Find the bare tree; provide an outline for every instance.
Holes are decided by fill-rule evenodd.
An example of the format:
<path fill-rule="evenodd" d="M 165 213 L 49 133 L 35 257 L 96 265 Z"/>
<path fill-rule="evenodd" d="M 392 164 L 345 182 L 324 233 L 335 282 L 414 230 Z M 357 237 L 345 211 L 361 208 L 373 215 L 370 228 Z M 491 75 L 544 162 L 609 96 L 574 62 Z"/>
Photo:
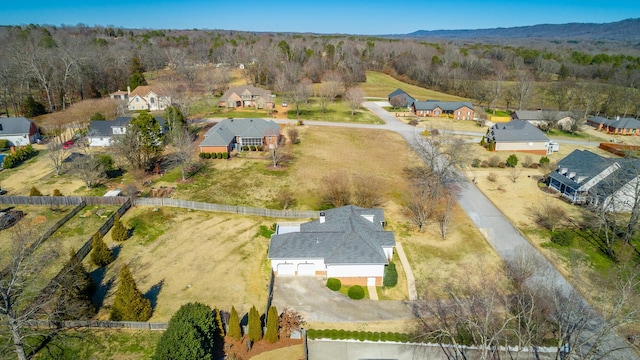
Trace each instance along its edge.
<path fill-rule="evenodd" d="M 297 129 L 295 127 L 289 126 L 286 130 L 286 135 L 289 140 L 289 143 L 292 145 L 297 144 L 299 140 L 299 133 Z"/>
<path fill-rule="evenodd" d="M 87 190 L 101 183 L 106 177 L 104 164 L 92 152 L 87 150 L 78 156 L 75 157 L 69 166 L 69 172 L 82 180 L 85 184 Z"/>
<path fill-rule="evenodd" d="M 63 148 L 63 142 L 61 136 L 54 136 L 47 144 L 47 156 L 51 161 L 57 176 L 59 176 L 63 168 L 64 161 L 67 157 L 69 152 Z"/>
<path fill-rule="evenodd" d="M 333 102 L 336 97 L 344 91 L 344 82 L 340 73 L 336 71 L 328 71 L 323 74 L 321 79 L 321 83 L 319 89 L 319 99 L 321 110 L 323 113 L 325 112 L 327 103 Z"/>
<path fill-rule="evenodd" d="M 528 211 L 534 222 L 538 225 L 545 229 L 552 231 L 563 224 L 565 219 L 567 219 L 566 211 L 559 205 L 554 203 L 555 200 L 549 196 L 545 196 L 544 200 L 537 206 L 529 208 Z"/>
<path fill-rule="evenodd" d="M 284 188 L 279 191 L 276 195 L 276 200 L 281 207 L 285 210 L 287 210 L 290 206 L 294 205 L 296 201 L 293 192 L 288 188 Z"/>
<path fill-rule="evenodd" d="M 322 183 L 320 189 L 322 200 L 325 204 L 329 204 L 338 207 L 349 204 L 351 197 L 349 177 L 345 171 L 334 171 L 322 177 Z"/>
<path fill-rule="evenodd" d="M 176 161 L 181 168 L 182 181 L 186 181 L 186 170 L 191 164 L 197 151 L 197 148 L 195 144 L 193 135 L 186 126 L 182 125 L 174 128 L 169 135 L 169 140 L 173 148 L 172 159 Z"/>
<path fill-rule="evenodd" d="M 359 109 L 360 105 L 364 100 L 364 92 L 361 88 L 357 87 L 352 87 L 347 90 L 345 94 L 345 99 L 348 103 L 351 109 L 351 116 L 354 116 L 356 109 Z"/>
<path fill-rule="evenodd" d="M 522 169 L 515 166 L 509 168 L 509 179 L 514 183 L 517 181 L 521 174 L 522 170 Z"/>
<path fill-rule="evenodd" d="M 268 156 L 272 163 L 272 167 L 276 167 L 287 161 L 291 155 L 290 146 L 285 146 L 283 137 L 282 140 L 275 146 L 271 146 L 268 151 Z"/>
<path fill-rule="evenodd" d="M 351 204 L 365 208 L 374 208 L 382 205 L 384 201 L 383 192 L 384 188 L 380 179 L 374 176 L 361 174 L 357 174 L 352 176 L 351 180 L 353 191 Z"/>
<path fill-rule="evenodd" d="M 452 214 L 453 209 L 456 203 L 456 201 L 452 193 L 447 192 L 445 195 L 443 200 L 442 200 L 436 215 L 438 225 L 442 239 L 445 240 L 448 233 L 449 228 L 451 220 Z"/>
<path fill-rule="evenodd" d="M 295 107 L 297 116 L 300 116 L 300 107 L 308 102 L 309 98 L 313 92 L 313 85 L 310 79 L 306 78 L 299 81 L 287 95 L 290 101 Z"/>
<path fill-rule="evenodd" d="M 418 229 L 419 232 L 422 232 L 430 219 L 434 210 L 432 193 L 428 188 L 421 186 L 417 186 L 413 185 L 405 197 L 405 202 L 403 208 L 403 212 Z"/>

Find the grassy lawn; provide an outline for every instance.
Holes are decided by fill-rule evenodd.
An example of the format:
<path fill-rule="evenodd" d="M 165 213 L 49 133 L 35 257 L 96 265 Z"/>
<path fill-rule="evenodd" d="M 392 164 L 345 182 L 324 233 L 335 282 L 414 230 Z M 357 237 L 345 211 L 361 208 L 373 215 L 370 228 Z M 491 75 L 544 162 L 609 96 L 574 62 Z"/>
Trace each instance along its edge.
<path fill-rule="evenodd" d="M 266 257 L 269 240 L 259 235 L 260 226 L 269 226 L 278 219 L 270 219 L 204 212 L 173 208 L 135 207 L 126 213 L 122 220 L 128 227 L 133 228 L 133 236 L 121 244 L 112 244 L 110 234 L 104 237 L 108 245 L 118 247 L 116 261 L 104 269 L 89 268 L 100 284 L 95 300 L 102 305 L 97 318 L 107 319 L 116 286 L 119 267 L 125 263 L 129 265 L 139 288 L 152 302 L 154 313 L 151 321 L 167 321 L 182 304 L 192 301 L 199 301 L 214 307 L 228 310 L 234 305 L 239 312 L 246 311 L 253 305 L 260 307 L 266 302 L 269 267 Z"/>
<path fill-rule="evenodd" d="M 399 81 L 390 76 L 383 73 L 371 71 L 367 71 L 366 74 L 367 79 L 365 83 L 359 85 L 368 97 L 377 97 L 387 99 L 388 95 L 396 89 L 400 88 L 416 99 L 422 101 L 429 99 L 433 100 L 450 101 L 468 101 L 468 99 L 431 90 Z"/>
<path fill-rule="evenodd" d="M 64 333 L 61 341 L 56 341 L 53 346 L 42 350 L 37 353 L 34 359 L 43 360 L 54 359 L 58 360 L 93 359 L 149 359 L 155 351 L 155 347 L 164 331 L 107 330 L 85 330 L 81 332 L 70 330 Z"/>
<path fill-rule="evenodd" d="M 374 114 L 363 108 L 356 110 L 353 116 L 351 116 L 351 109 L 346 102 L 336 101 L 328 104 L 324 113 L 321 110 L 317 102 L 312 99 L 308 104 L 300 107 L 300 116 L 297 116 L 294 104 L 289 104 L 287 118 L 294 120 L 302 119 L 303 120 L 317 120 L 335 122 L 347 122 L 373 124 L 384 124 L 384 122 Z"/>
<path fill-rule="evenodd" d="M 501 110 L 496 109 L 495 111 L 492 109 L 485 109 L 485 113 L 493 116 L 502 117 L 510 117 L 511 115 L 511 113 L 509 111 Z"/>
<path fill-rule="evenodd" d="M 546 135 L 551 139 L 567 139 L 581 141 L 590 141 L 595 143 L 604 142 L 608 141 L 603 138 L 592 134 L 588 132 L 582 132 L 582 131 L 574 133 L 573 134 L 569 132 L 556 129 L 551 129 Z"/>

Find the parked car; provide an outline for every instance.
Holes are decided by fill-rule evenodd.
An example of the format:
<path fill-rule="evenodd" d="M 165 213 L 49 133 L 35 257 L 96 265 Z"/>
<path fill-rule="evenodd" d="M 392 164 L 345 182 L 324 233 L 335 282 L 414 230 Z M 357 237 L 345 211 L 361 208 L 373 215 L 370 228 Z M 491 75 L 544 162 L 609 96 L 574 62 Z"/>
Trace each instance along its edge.
<path fill-rule="evenodd" d="M 282 107 L 286 107 L 289 105 L 285 102 L 283 102 L 281 103 Z"/>
<path fill-rule="evenodd" d="M 62 146 L 62 149 L 66 149 L 65 150 L 69 149 L 73 146 L 75 142 L 73 140 L 69 140 L 69 141 L 64 142 Z"/>

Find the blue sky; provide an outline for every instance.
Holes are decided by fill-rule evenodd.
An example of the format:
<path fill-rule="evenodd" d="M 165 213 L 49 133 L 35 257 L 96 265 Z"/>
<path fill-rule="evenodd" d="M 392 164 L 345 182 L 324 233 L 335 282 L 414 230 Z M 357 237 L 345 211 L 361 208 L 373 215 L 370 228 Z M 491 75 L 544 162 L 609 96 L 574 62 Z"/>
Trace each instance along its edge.
<path fill-rule="evenodd" d="M 366 1 L 333 0 L 299 1 L 244 0 L 240 1 L 185 0 L 181 1 L 155 0 L 150 1 L 98 0 L 0 0 L 0 25 L 48 24 L 53 25 L 74 25 L 81 23 L 90 26 L 98 25 L 129 28 L 166 29 L 214 29 L 256 31 L 334 33 L 373 35 L 392 34 L 404 34 L 419 30 L 464 29 L 476 29 L 576 22 L 606 23 L 631 18 L 640 18 L 640 0 L 606 0 L 592 1 L 556 0 L 477 0 L 455 1 L 409 0 L 401 2 L 372 0 Z"/>

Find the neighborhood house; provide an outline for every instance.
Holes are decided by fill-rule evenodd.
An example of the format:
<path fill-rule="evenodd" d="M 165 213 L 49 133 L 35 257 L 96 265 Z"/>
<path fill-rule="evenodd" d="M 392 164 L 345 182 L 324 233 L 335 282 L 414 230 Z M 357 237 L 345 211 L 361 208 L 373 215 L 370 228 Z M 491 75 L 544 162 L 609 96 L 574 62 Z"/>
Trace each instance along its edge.
<path fill-rule="evenodd" d="M 410 107 L 416 100 L 408 94 L 403 90 L 401 89 L 396 89 L 396 90 L 389 94 L 388 97 L 388 101 L 393 105 L 399 106 L 402 107 Z M 394 102 L 398 102 L 395 105 Z"/>
<path fill-rule="evenodd" d="M 640 159 L 626 158 L 606 158 L 586 150 L 575 150 L 560 161 L 557 167 L 549 176 L 549 187 L 557 191 L 575 204 L 586 204 L 594 206 L 603 206 L 608 212 L 630 212 L 640 195 Z"/>
<path fill-rule="evenodd" d="M 571 112 L 565 111 L 556 111 L 534 110 L 516 110 L 511 115 L 511 120 L 518 120 L 527 121 L 533 125 L 539 127 L 542 125 L 547 125 L 551 122 L 557 123 L 559 127 L 565 130 L 571 130 L 572 116 Z"/>
<path fill-rule="evenodd" d="M 620 118 L 613 120 L 608 119 L 601 117 L 592 117 L 587 119 L 587 124 L 593 127 L 598 130 L 603 131 L 608 134 L 631 135 L 640 135 L 640 121 L 636 119 L 632 118 Z"/>
<path fill-rule="evenodd" d="M 278 224 L 275 234 L 271 238 L 268 254 L 272 269 L 277 276 L 325 276 L 340 279 L 343 284 L 375 285 L 382 286 L 385 267 L 392 257 L 395 241 L 393 232 L 384 230 L 385 224 L 383 209 L 368 209 L 350 205 L 320 212 L 319 219 L 301 224 Z"/>
<path fill-rule="evenodd" d="M 559 151 L 559 144 L 550 141 L 542 131 L 527 121 L 517 120 L 513 120 L 505 123 L 498 123 L 490 127 L 487 132 L 486 139 L 489 143 L 493 142 L 495 151 L 506 151 L 523 152 L 544 155 L 548 155 L 555 151 Z"/>
<path fill-rule="evenodd" d="M 234 108 L 243 108 L 248 107 L 260 109 L 270 109 L 274 108 L 274 102 L 270 92 L 252 85 L 243 85 L 245 86 L 233 87 L 226 91 L 220 99 L 218 105 L 219 107 Z"/>
<path fill-rule="evenodd" d="M 132 111 L 141 110 L 158 111 L 162 111 L 171 106 L 172 100 L 170 96 L 162 94 L 156 89 L 155 89 L 150 86 L 138 86 L 128 94 L 128 109 Z"/>
<path fill-rule="evenodd" d="M 87 138 L 89 146 L 102 147 L 110 146 L 112 142 L 113 137 L 116 136 L 125 134 L 132 117 L 118 117 L 114 120 L 95 120 L 90 122 Z M 161 117 L 154 117 L 159 124 L 161 129 L 164 129 L 164 119 Z"/>
<path fill-rule="evenodd" d="M 10 117 L 8 118 L 0 118 L 0 139 L 7 140 L 9 146 L 21 146 L 33 143 L 39 138 L 38 128 L 34 122 L 24 117 Z"/>
<path fill-rule="evenodd" d="M 261 146 L 267 149 L 277 147 L 282 139 L 279 125 L 270 120 L 258 119 L 225 119 L 214 126 L 206 132 L 205 138 L 200 144 L 200 152 L 207 153 L 231 152 L 233 150 L 241 151 L 243 146 Z"/>
<path fill-rule="evenodd" d="M 416 116 L 437 117 L 448 117 L 459 120 L 474 120 L 474 110 L 473 105 L 469 102 L 450 102 L 433 100 L 421 101 L 423 102 L 417 101 L 413 102 L 412 109 Z"/>

